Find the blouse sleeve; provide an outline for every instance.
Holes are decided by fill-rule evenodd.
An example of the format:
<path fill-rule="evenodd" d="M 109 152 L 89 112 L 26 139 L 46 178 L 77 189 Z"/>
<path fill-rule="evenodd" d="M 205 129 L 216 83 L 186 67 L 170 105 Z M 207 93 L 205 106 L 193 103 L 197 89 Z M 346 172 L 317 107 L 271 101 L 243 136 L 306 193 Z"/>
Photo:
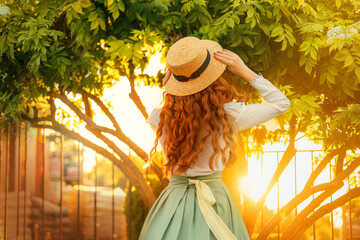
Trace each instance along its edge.
<path fill-rule="evenodd" d="M 269 81 L 261 75 L 257 75 L 250 83 L 259 93 L 266 101 L 266 102 L 258 104 L 252 104 L 246 105 L 242 102 L 231 102 L 224 105 L 225 111 L 235 117 L 235 126 L 238 131 L 244 130 L 260 124 L 269 120 L 285 112 L 290 106 L 290 102 L 286 96 L 277 88 Z"/>
<path fill-rule="evenodd" d="M 160 120 L 160 113 L 161 109 L 160 108 L 157 108 L 153 109 L 148 118 L 146 122 L 150 125 L 153 130 L 156 131 L 157 128 Z"/>

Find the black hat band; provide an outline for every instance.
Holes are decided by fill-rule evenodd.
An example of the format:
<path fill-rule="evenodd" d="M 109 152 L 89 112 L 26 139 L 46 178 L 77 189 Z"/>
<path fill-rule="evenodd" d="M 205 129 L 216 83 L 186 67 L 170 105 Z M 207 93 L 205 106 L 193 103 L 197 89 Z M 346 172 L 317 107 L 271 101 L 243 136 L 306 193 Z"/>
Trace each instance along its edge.
<path fill-rule="evenodd" d="M 203 64 L 194 72 L 188 77 L 180 75 L 176 75 L 173 73 L 174 78 L 179 81 L 182 82 L 187 82 L 188 80 L 198 78 L 206 69 L 210 62 L 211 56 L 209 51 L 207 49 L 207 56 Z"/>

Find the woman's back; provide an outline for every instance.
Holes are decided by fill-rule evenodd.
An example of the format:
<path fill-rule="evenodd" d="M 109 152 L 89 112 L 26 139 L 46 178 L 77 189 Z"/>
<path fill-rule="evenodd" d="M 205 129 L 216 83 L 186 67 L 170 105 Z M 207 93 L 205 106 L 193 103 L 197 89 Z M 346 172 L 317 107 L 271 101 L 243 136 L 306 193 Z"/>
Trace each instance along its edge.
<path fill-rule="evenodd" d="M 267 102 L 260 104 L 255 104 L 245 105 L 244 102 L 227 102 L 223 104 L 223 108 L 233 122 L 232 126 L 234 134 L 235 134 L 239 131 L 252 127 L 271 119 L 281 114 L 287 110 L 289 106 L 289 101 L 284 94 L 275 87 L 267 80 L 260 75 L 259 75 L 251 81 L 250 84 L 255 87 Z M 226 167 L 226 162 L 222 161 L 222 157 L 220 154 L 215 157 L 213 169 L 209 166 L 209 161 L 214 152 L 212 133 L 207 138 L 202 140 L 204 144 L 202 150 L 199 154 L 196 163 L 185 172 L 176 174 L 187 176 L 194 176 L 210 174 L 217 171 L 221 171 Z M 149 117 L 148 122 L 154 130 L 157 130 L 160 122 L 160 114 L 164 107 L 154 109 Z M 162 135 L 159 139 L 165 153 L 165 159 L 167 155 L 166 153 L 165 142 L 168 137 L 163 125 Z M 220 148 L 225 149 L 226 144 L 221 133 L 217 138 Z M 223 153 L 225 159 L 229 159 L 229 149 L 226 149 Z M 204 127 L 199 128 L 199 138 L 204 135 Z M 198 146 L 190 146 L 195 150 Z M 200 118 L 203 117 L 199 112 Z M 216 111 L 214 108 L 210 111 Z"/>
<path fill-rule="evenodd" d="M 152 111 L 148 121 L 156 133 L 155 147 L 151 150 L 154 154 L 158 140 L 163 147 L 166 160 L 166 168 L 172 172 L 169 185 L 163 190 L 148 214 L 139 238 L 141 240 L 177 240 L 181 239 L 192 240 L 250 240 L 248 233 L 233 198 L 221 178 L 222 171 L 226 164 L 234 158 L 236 132 L 262 123 L 286 111 L 289 106 L 289 102 L 285 95 L 275 87 L 267 80 L 251 71 L 237 55 L 227 50 L 223 50 L 219 44 L 213 41 L 199 39 L 192 37 L 186 37 L 175 43 L 169 50 L 167 57 L 167 61 L 171 71 L 163 83 L 165 86 L 164 105 Z M 220 77 L 226 67 L 232 72 L 242 77 L 255 87 L 266 102 L 259 104 L 246 105 L 242 102 L 232 102 L 233 92 L 226 86 L 226 82 Z"/>

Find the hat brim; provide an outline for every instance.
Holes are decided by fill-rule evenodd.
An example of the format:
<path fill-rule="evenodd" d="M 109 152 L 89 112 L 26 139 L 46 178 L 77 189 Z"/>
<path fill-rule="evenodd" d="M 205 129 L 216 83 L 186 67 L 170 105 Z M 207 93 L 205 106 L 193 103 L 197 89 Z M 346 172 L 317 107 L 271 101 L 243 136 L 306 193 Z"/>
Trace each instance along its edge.
<path fill-rule="evenodd" d="M 169 94 L 177 96 L 182 96 L 191 95 L 201 91 L 206 88 L 219 78 L 224 71 L 226 67 L 226 65 L 219 61 L 214 58 L 214 52 L 218 51 L 222 49 L 221 45 L 214 41 L 208 40 L 201 40 L 201 43 L 207 48 L 210 53 L 211 57 L 208 67 L 206 69 L 198 78 L 192 79 L 186 82 L 181 82 L 175 79 L 172 73 L 168 81 L 165 85 L 165 89 Z"/>

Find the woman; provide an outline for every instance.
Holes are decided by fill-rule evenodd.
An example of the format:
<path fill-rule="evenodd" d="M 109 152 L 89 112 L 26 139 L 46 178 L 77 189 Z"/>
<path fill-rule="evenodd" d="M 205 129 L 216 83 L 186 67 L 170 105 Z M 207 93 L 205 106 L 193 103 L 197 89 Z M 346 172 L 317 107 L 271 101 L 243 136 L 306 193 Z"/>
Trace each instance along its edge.
<path fill-rule="evenodd" d="M 165 85 L 164 104 L 161 108 L 154 109 L 149 117 L 148 122 L 156 132 L 155 146 L 150 154 L 155 153 L 158 140 L 163 148 L 166 161 L 165 167 L 171 174 L 170 183 L 162 192 L 151 209 L 146 219 L 139 240 L 199 240 L 216 239 L 227 240 L 231 239 L 246 240 L 250 239 L 235 203 L 228 190 L 221 179 L 222 170 L 234 157 L 236 132 L 246 129 L 264 122 L 281 114 L 287 110 L 290 104 L 286 96 L 266 79 L 250 70 L 238 56 L 230 51 L 224 50 L 218 43 L 208 40 L 200 40 L 194 37 L 186 37 L 173 44 L 167 54 L 167 62 L 170 68 L 162 83 Z M 267 102 L 259 104 L 246 105 L 242 102 L 235 102 L 231 101 L 235 93 L 221 76 L 226 67 L 232 72 L 250 82 Z"/>

